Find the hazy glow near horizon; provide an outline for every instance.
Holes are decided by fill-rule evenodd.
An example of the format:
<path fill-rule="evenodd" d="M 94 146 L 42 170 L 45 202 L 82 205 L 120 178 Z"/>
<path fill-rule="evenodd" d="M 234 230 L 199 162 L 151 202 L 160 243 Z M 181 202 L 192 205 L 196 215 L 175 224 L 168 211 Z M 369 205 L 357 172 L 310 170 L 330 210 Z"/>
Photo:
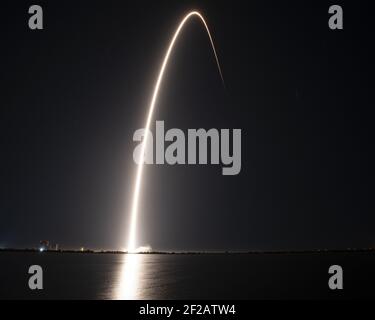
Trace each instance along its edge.
<path fill-rule="evenodd" d="M 176 41 L 182 29 L 187 21 L 194 16 L 199 18 L 202 22 L 207 32 L 213 51 L 221 78 L 224 84 L 224 82 L 221 69 L 211 34 L 203 16 L 198 11 L 192 11 L 186 15 L 180 23 L 172 38 L 162 63 L 154 89 L 145 126 L 145 132 L 141 150 L 140 161 L 137 168 L 132 204 L 128 241 L 127 252 L 136 252 L 136 238 L 137 224 L 139 201 L 141 189 L 143 170 L 145 152 L 148 139 L 148 134 L 153 114 L 159 91 L 168 62 Z"/>

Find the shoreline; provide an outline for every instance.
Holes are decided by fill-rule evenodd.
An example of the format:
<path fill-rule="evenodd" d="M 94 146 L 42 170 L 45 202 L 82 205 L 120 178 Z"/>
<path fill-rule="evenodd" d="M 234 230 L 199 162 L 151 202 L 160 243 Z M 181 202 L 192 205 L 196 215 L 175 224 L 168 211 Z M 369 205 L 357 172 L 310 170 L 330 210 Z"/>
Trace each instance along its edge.
<path fill-rule="evenodd" d="M 261 254 L 314 254 L 337 253 L 375 253 L 375 249 L 371 248 L 357 249 L 328 249 L 306 250 L 284 250 L 274 251 L 270 250 L 262 251 L 159 251 L 145 252 L 129 253 L 125 251 L 99 250 L 56 250 L 45 250 L 41 252 L 37 249 L 18 249 L 10 248 L 8 249 L 0 249 L 0 253 L 4 252 L 27 253 L 54 254 L 114 254 L 138 254 L 151 255 L 155 254 L 164 255 L 243 255 L 250 254 L 254 255 Z"/>

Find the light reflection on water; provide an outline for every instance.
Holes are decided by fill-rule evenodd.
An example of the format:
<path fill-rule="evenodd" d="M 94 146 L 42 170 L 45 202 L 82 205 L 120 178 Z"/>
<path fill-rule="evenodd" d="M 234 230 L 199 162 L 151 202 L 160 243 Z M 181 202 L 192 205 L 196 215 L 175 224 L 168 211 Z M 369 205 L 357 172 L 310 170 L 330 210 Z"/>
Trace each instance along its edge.
<path fill-rule="evenodd" d="M 119 272 L 118 282 L 114 290 L 113 299 L 118 300 L 134 300 L 142 298 L 141 294 L 142 290 L 141 286 L 142 270 L 143 255 L 139 254 L 125 254 L 123 259 L 121 268 Z"/>
<path fill-rule="evenodd" d="M 117 267 L 108 283 L 109 290 L 104 293 L 103 299 L 128 300 L 161 299 L 168 297 L 168 289 L 171 289 L 175 283 L 185 277 L 183 270 L 185 263 L 175 265 L 172 261 L 180 260 L 179 257 L 174 257 L 166 255 L 148 254 L 125 254 L 117 263 Z M 176 272 L 180 274 L 178 277 Z M 178 272 L 179 269 L 183 272 Z"/>

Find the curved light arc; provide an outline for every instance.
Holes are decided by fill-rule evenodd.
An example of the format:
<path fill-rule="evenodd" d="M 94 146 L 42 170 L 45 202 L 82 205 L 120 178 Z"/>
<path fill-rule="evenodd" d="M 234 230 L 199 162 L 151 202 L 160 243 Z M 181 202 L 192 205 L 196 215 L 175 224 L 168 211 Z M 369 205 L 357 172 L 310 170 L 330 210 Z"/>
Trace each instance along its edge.
<path fill-rule="evenodd" d="M 138 214 L 139 201 L 141 189 L 144 163 L 145 152 L 148 140 L 149 131 L 155 107 L 163 77 L 176 41 L 187 21 L 193 17 L 198 17 L 203 24 L 206 30 L 212 47 L 219 73 L 223 83 L 224 84 L 223 76 L 214 44 L 212 37 L 207 24 L 203 16 L 197 11 L 192 11 L 186 15 L 180 23 L 171 40 L 167 51 L 163 60 L 155 86 L 153 92 L 145 127 L 145 133 L 141 147 L 140 160 L 137 167 L 136 177 L 132 202 L 130 226 L 127 251 L 133 254 L 136 250 L 136 233 Z"/>

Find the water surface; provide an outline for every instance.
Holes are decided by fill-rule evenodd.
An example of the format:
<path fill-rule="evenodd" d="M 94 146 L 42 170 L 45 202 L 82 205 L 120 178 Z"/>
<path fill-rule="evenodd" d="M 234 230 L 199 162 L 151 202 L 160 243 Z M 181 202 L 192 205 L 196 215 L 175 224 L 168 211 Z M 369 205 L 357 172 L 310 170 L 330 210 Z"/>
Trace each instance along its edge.
<path fill-rule="evenodd" d="M 375 255 L 371 253 L 269 254 L 149 254 L 142 255 L 105 254 L 0 252 L 1 283 L 0 288 L 0 299 L 241 299 L 334 298 L 373 297 L 372 289 L 375 284 Z M 341 292 L 328 290 L 328 267 L 333 264 L 340 264 L 344 270 L 344 288 Z M 28 288 L 28 267 L 35 264 L 43 267 L 44 277 L 44 289 L 32 291 Z"/>

